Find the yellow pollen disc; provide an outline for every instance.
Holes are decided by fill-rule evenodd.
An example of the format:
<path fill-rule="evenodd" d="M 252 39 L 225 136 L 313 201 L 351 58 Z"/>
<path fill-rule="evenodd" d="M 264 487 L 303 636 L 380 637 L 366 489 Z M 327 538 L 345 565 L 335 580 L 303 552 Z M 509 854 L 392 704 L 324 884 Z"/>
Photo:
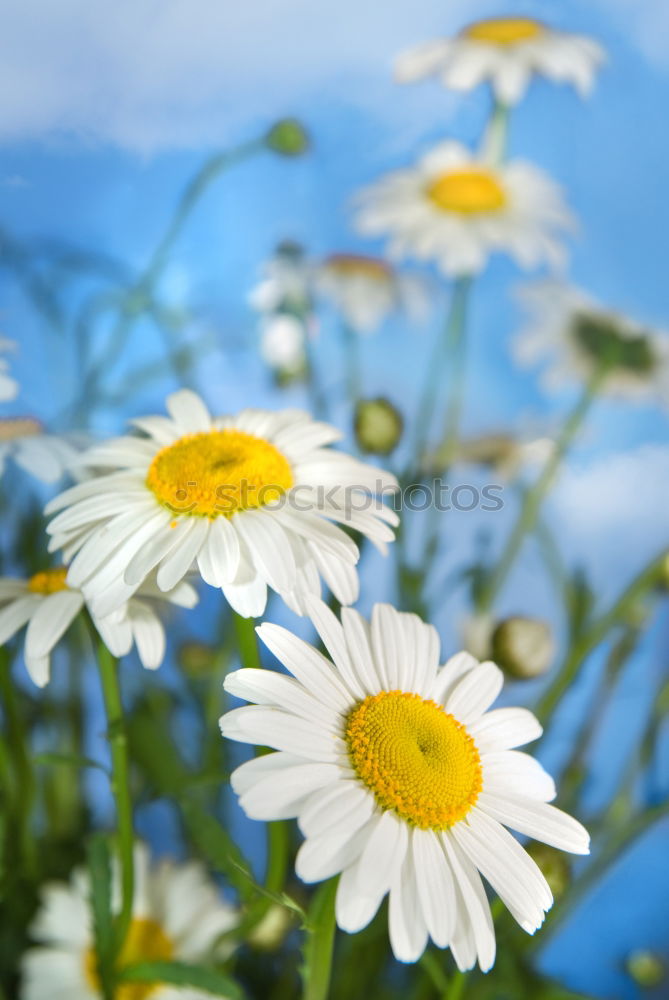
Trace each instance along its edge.
<path fill-rule="evenodd" d="M 325 263 L 326 267 L 344 278 L 361 276 L 378 281 L 387 282 L 391 277 L 392 273 L 389 265 L 380 259 L 363 255 L 351 254 L 333 254 L 327 258 Z"/>
<path fill-rule="evenodd" d="M 422 699 L 419 695 L 397 691 L 384 691 L 365 699 L 348 715 L 346 737 L 353 769 L 371 791 L 382 808 L 393 810 L 406 821 L 422 829 L 442 830 L 451 826 L 463 818 L 475 803 L 482 788 L 482 769 L 477 747 L 463 725 L 434 701 Z"/>
<path fill-rule="evenodd" d="M 511 46 L 518 43 L 536 38 L 543 32 L 545 26 L 533 19 L 524 17 L 503 17 L 483 20 L 468 26 L 462 33 L 467 39 L 502 46 Z"/>
<path fill-rule="evenodd" d="M 66 582 L 67 568 L 63 567 L 59 567 L 38 572 L 29 578 L 27 585 L 29 591 L 33 593 L 44 595 L 48 595 L 69 589 Z"/>
<path fill-rule="evenodd" d="M 242 431 L 226 429 L 188 435 L 161 450 L 151 462 L 146 482 L 160 503 L 175 513 L 212 518 L 219 516 L 231 517 L 237 511 L 260 507 L 275 501 L 293 485 L 292 471 L 288 460 L 269 442 Z"/>
<path fill-rule="evenodd" d="M 505 191 L 496 177 L 491 172 L 478 168 L 447 172 L 430 182 L 426 189 L 427 196 L 441 211 L 469 215 L 499 212 L 504 208 L 507 200 Z"/>
<path fill-rule="evenodd" d="M 172 942 L 158 923 L 150 918 L 138 918 L 131 922 L 126 939 L 118 959 L 119 968 L 146 961 L 170 961 L 174 954 L 174 947 Z M 160 983 L 128 982 L 119 984 L 115 992 L 115 1000 L 145 1000 L 159 988 Z M 97 966 L 97 958 L 93 949 L 87 949 L 84 958 L 85 977 L 94 991 L 100 991 L 100 984 Z"/>
<path fill-rule="evenodd" d="M 28 417 L 0 419 L 0 441 L 9 441 L 21 438 L 38 435 L 43 432 L 43 426 L 38 420 Z"/>

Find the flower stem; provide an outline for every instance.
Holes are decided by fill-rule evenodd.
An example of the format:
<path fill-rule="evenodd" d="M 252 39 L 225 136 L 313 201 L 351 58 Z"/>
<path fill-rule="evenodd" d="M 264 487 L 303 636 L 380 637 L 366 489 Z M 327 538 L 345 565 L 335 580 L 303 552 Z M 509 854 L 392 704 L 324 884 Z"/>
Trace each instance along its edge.
<path fill-rule="evenodd" d="M 484 133 L 481 145 L 481 156 L 492 166 L 498 166 L 504 159 L 506 155 L 508 135 L 509 117 L 510 110 L 509 106 L 495 99 L 492 111 Z"/>
<path fill-rule="evenodd" d="M 477 609 L 480 614 L 489 611 L 514 564 L 526 535 L 534 530 L 542 504 L 554 481 L 556 474 L 565 455 L 581 427 L 598 391 L 607 369 L 603 367 L 597 370 L 585 388 L 579 401 L 567 419 L 555 446 L 534 486 L 529 489 L 525 495 L 518 517 L 497 564 L 489 575 L 478 596 Z"/>
<path fill-rule="evenodd" d="M 133 815 L 129 777 L 129 761 L 125 723 L 118 674 L 118 662 L 101 640 L 98 644 L 97 659 L 107 718 L 107 737 L 109 741 L 112 761 L 112 776 L 111 785 L 116 805 L 119 855 L 121 875 L 121 908 L 116 921 L 115 934 L 116 955 L 120 952 L 125 941 L 132 917 L 134 892 L 134 846 Z"/>
<path fill-rule="evenodd" d="M 4 730 L 7 742 L 7 753 L 3 762 L 8 765 L 12 758 L 16 778 L 13 786 L 18 848 L 27 872 L 31 875 L 35 875 L 37 868 L 36 842 L 30 828 L 32 811 L 35 799 L 35 782 L 28 740 L 23 723 L 21 710 L 17 700 L 11 669 L 9 651 L 3 647 L 0 651 L 0 688 L 2 695 L 4 714 Z"/>
<path fill-rule="evenodd" d="M 361 398 L 360 360 L 360 351 L 359 336 L 349 323 L 341 322 L 341 333 L 346 365 L 347 402 L 354 408 Z"/>
<path fill-rule="evenodd" d="M 413 452 L 413 460 L 417 468 L 421 467 L 429 434 L 445 362 L 450 357 L 456 358 L 460 356 L 459 367 L 464 364 L 464 355 L 463 344 L 467 307 L 472 279 L 468 276 L 460 276 L 454 283 L 451 301 L 443 333 L 437 340 L 433 356 L 428 371 L 416 421 L 416 434 Z M 454 400 L 449 406 L 449 420 L 447 426 L 457 428 L 462 396 L 462 371 L 458 371 L 451 388 Z"/>
<path fill-rule="evenodd" d="M 314 894 L 309 910 L 308 928 L 305 933 L 303 974 L 304 980 L 303 1000 L 327 1000 L 329 990 L 332 967 L 332 959 L 336 929 L 334 905 L 338 879 L 333 878 L 321 885 Z"/>
<path fill-rule="evenodd" d="M 234 622 L 237 639 L 238 649 L 243 668 L 262 668 L 260 659 L 255 631 L 255 618 L 245 618 L 233 611 Z"/>

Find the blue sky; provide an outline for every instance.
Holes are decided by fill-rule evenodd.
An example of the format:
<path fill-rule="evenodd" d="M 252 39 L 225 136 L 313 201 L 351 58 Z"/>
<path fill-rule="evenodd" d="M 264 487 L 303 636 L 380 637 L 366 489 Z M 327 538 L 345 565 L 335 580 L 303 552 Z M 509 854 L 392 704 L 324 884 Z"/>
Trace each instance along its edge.
<path fill-rule="evenodd" d="M 25 241 L 51 237 L 114 254 L 139 269 L 156 244 L 178 192 L 206 155 L 256 135 L 285 113 L 301 116 L 314 136 L 313 152 L 297 162 L 264 155 L 221 178 L 195 213 L 176 249 L 163 285 L 167 300 L 195 303 L 215 347 L 198 370 L 198 384 L 213 407 L 222 411 L 250 403 L 282 405 L 247 348 L 255 333 L 246 298 L 264 259 L 282 237 L 298 238 L 314 254 L 350 249 L 381 250 L 355 236 L 348 207 L 356 189 L 390 168 L 405 164 L 445 134 L 474 142 L 488 111 L 485 94 L 456 98 L 432 83 L 399 88 L 391 79 L 393 55 L 412 43 L 457 30 L 466 20 L 511 10 L 498 0 L 322 1 L 268 0 L 247 5 L 201 0 L 119 2 L 25 0 L 4 13 L 0 42 L 0 225 Z M 669 200 L 666 195 L 669 6 L 662 0 L 519 0 L 512 9 L 599 38 L 610 54 L 592 99 L 582 104 L 571 91 L 539 83 L 512 119 L 510 153 L 536 161 L 560 181 L 582 225 L 572 247 L 570 277 L 597 297 L 647 323 L 669 329 L 666 275 Z M 555 490 L 550 508 L 567 560 L 584 562 L 604 600 L 669 538 L 667 415 L 658 408 L 600 404 Z M 533 376 L 513 368 L 507 347 L 519 319 L 510 291 L 521 277 L 509 263 L 496 259 L 481 284 L 472 313 L 471 382 L 465 425 L 471 431 L 553 423 L 573 400 L 573 393 L 546 399 Z M 613 888 L 654 878 L 658 897 L 633 915 L 639 942 L 613 920 L 605 893 L 596 912 L 612 926 L 594 925 L 589 910 L 548 954 L 550 968 L 605 997 L 635 995 L 619 969 L 621 948 L 652 939 L 666 951 L 669 941 L 658 939 L 658 915 L 669 884 L 657 878 L 657 842 L 666 829 L 624 862 Z M 74 350 L 57 340 L 2 271 L 1 329 L 21 344 L 13 365 L 23 393 L 11 410 L 53 419 L 77 387 Z M 366 388 L 410 405 L 443 305 L 441 300 L 425 325 L 410 332 L 397 322 L 363 347 L 368 366 Z M 551 596 L 536 582 L 531 552 L 504 597 L 503 609 L 546 613 Z M 125 416 L 161 409 L 167 381 L 93 418 L 99 430 L 120 431 Z M 126 371 L 162 349 L 155 335 L 145 330 L 109 377 L 120 388 Z M 454 566 L 472 547 L 481 522 L 461 515 L 446 560 Z M 638 674 L 652 679 L 667 645 L 661 627 L 641 652 Z M 446 600 L 441 630 L 450 645 L 458 604 Z M 634 683 L 622 693 L 621 713 L 638 711 Z M 504 531 L 508 510 L 494 527 Z"/>

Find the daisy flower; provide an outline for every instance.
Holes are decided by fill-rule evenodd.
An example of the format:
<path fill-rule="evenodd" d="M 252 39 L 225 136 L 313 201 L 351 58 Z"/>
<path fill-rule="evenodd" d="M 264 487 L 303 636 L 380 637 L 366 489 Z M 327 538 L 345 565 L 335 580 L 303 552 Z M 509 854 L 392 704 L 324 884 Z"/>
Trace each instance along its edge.
<path fill-rule="evenodd" d="M 416 962 L 431 938 L 438 947 L 450 947 L 459 969 L 493 966 L 495 938 L 489 906 L 480 875 L 487 880 L 525 931 L 532 934 L 541 924 L 553 898 L 542 873 L 505 827 L 566 851 L 588 854 L 589 835 L 577 821 L 547 803 L 556 795 L 553 781 L 534 759 L 514 749 L 539 737 L 542 729 L 532 713 L 522 708 L 489 709 L 502 688 L 503 674 L 492 662 L 481 663 L 461 652 L 440 668 L 438 632 L 412 614 L 401 614 L 388 605 L 375 605 L 369 625 L 354 609 L 343 609 L 340 623 L 322 602 L 311 602 L 310 614 L 331 660 L 283 628 L 263 623 L 257 634 L 293 676 L 258 670 L 240 670 L 225 678 L 226 691 L 256 704 L 232 710 L 220 720 L 224 736 L 278 751 L 242 764 L 230 778 L 244 810 L 252 818 L 266 820 L 295 817 L 305 838 L 296 859 L 297 874 L 309 884 L 340 874 L 336 897 L 336 920 L 350 934 L 365 928 L 389 893 L 389 931 L 393 952 L 400 961 Z"/>
<path fill-rule="evenodd" d="M 289 379 L 301 376 L 307 370 L 306 335 L 304 323 L 294 315 L 277 313 L 269 315 L 262 321 L 260 341 L 260 353 L 263 360 L 281 378 Z"/>
<path fill-rule="evenodd" d="M 18 393 L 19 386 L 15 379 L 9 375 L 9 364 L 5 358 L 0 358 L 0 402 L 5 402 L 15 399 Z M 10 339 L 0 337 L 0 351 L 13 351 L 16 347 L 16 343 Z"/>
<path fill-rule="evenodd" d="M 600 304 L 581 290 L 559 282 L 544 281 L 520 289 L 520 300 L 527 312 L 527 321 L 514 342 L 514 357 L 521 366 L 544 365 L 543 382 L 547 389 L 553 390 L 577 380 L 588 382 L 604 364 L 608 367 L 600 392 L 631 400 L 658 399 L 669 403 L 669 334 L 648 328 Z"/>
<path fill-rule="evenodd" d="M 46 507 L 48 513 L 60 512 L 49 525 L 52 549 L 63 549 L 70 587 L 82 588 L 95 613 L 103 617 L 127 601 L 154 569 L 159 589 L 169 592 L 195 563 L 205 582 L 221 589 L 233 609 L 243 616 L 259 616 L 265 609 L 268 585 L 301 614 L 305 594 L 319 594 L 321 575 L 339 601 L 347 605 L 358 598 L 358 547 L 344 530 L 331 522 L 339 522 L 369 537 L 383 552 L 394 536 L 389 525 L 397 524 L 397 515 L 373 495 L 398 488 L 394 476 L 325 447 L 342 436 L 339 431 L 299 410 L 271 411 L 246 409 L 235 415 L 212 419 L 200 396 L 183 389 L 167 398 L 169 417 L 153 416 L 134 420 L 144 437 L 122 437 L 88 450 L 80 461 L 89 468 L 106 470 L 58 496 Z"/>
<path fill-rule="evenodd" d="M 379 258 L 363 255 L 338 253 L 328 257 L 316 267 L 314 280 L 316 291 L 334 306 L 354 332 L 364 334 L 374 332 L 393 312 L 404 311 L 410 316 L 419 317 L 427 311 L 427 295 L 424 281 L 416 276 L 401 273 Z"/>
<path fill-rule="evenodd" d="M 590 92 L 597 71 L 606 57 L 601 45 L 586 36 L 558 31 L 530 17 L 499 17 L 479 21 L 467 26 L 455 37 L 438 39 L 417 46 L 402 54 L 396 62 L 395 75 L 398 82 L 407 83 L 436 75 L 447 88 L 468 92 L 483 82 L 489 82 L 498 101 L 512 106 L 522 99 L 534 73 L 539 74 L 555 82 L 572 84 L 583 97 Z"/>
<path fill-rule="evenodd" d="M 4 471 L 7 460 L 11 459 L 36 478 L 47 484 L 55 483 L 67 473 L 82 447 L 89 440 L 83 435 L 57 435 L 45 433 L 41 422 L 31 417 L 0 419 L 0 476 Z"/>
<path fill-rule="evenodd" d="M 4 644 L 27 624 L 24 659 L 29 674 L 36 685 L 42 688 L 50 679 L 50 657 L 52 650 L 86 604 L 84 594 L 78 589 L 69 586 L 66 580 L 67 568 L 60 567 L 39 571 L 27 579 L 0 577 L 0 646 Z M 150 600 L 157 599 L 191 609 L 197 602 L 197 594 L 190 584 L 182 582 L 166 593 L 161 593 L 151 581 L 147 581 L 137 597 L 133 597 L 123 606 L 104 618 L 97 615 L 89 608 L 94 626 L 111 653 L 118 657 L 129 654 L 134 641 L 141 663 L 148 669 L 156 669 L 162 662 L 165 650 L 165 631 Z"/>
<path fill-rule="evenodd" d="M 135 868 L 136 888 L 132 921 L 119 961 L 120 968 L 146 961 L 178 961 L 200 963 L 225 957 L 217 943 L 219 936 L 237 926 L 237 910 L 223 901 L 201 865 L 193 861 L 178 865 L 166 859 L 151 867 L 146 847 L 138 844 L 135 849 Z M 50 883 L 43 888 L 40 908 L 31 929 L 31 937 L 40 943 L 26 952 L 22 964 L 21 1000 L 97 1000 L 103 996 L 97 970 L 90 907 L 90 879 L 86 869 L 77 869 L 68 883 Z M 211 994 L 192 988 L 128 982 L 117 989 L 116 1000 L 169 1000 L 210 1000 Z M 113 896 L 118 893 L 118 869 L 113 868 Z"/>
<path fill-rule="evenodd" d="M 301 245 L 286 240 L 278 245 L 276 252 L 264 265 L 264 277 L 249 293 L 249 302 L 253 309 L 262 313 L 270 313 L 282 309 L 298 312 L 308 311 L 310 307 L 310 268 Z"/>
<path fill-rule="evenodd" d="M 476 274 L 484 268 L 491 253 L 498 250 L 508 253 L 526 270 L 546 262 L 556 268 L 564 263 L 564 250 L 555 237 L 558 232 L 572 228 L 573 221 L 554 182 L 535 166 L 518 160 L 494 167 L 457 142 L 449 140 L 439 144 L 413 167 L 394 171 L 360 193 L 357 227 L 365 236 L 390 236 L 390 254 L 397 258 L 409 255 L 422 260 L 435 260 L 447 276 Z"/>

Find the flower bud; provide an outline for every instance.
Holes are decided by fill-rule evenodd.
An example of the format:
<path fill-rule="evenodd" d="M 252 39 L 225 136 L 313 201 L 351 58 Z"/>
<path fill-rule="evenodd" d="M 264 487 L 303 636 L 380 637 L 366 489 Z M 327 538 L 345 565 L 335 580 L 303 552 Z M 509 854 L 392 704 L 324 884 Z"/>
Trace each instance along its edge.
<path fill-rule="evenodd" d="M 651 989 L 659 985 L 665 977 L 665 968 L 663 963 L 657 955 L 647 949 L 639 949 L 630 953 L 625 961 L 626 970 L 635 983 L 644 988 Z"/>
<path fill-rule="evenodd" d="M 510 677 L 518 679 L 531 679 L 545 674 L 550 667 L 555 653 L 555 644 L 549 625 L 543 621 L 526 617 L 516 616 L 505 619 L 496 626 L 492 634 L 491 645 L 491 654 L 493 659 Z"/>
<path fill-rule="evenodd" d="M 540 869 L 546 880 L 553 895 L 556 900 L 562 896 L 568 887 L 571 879 L 571 869 L 568 856 L 556 849 L 545 844 L 533 841 L 527 846 L 527 851 Z"/>
<path fill-rule="evenodd" d="M 287 908 L 274 904 L 269 908 L 260 922 L 253 930 L 248 939 L 249 944 L 260 950 L 267 951 L 274 951 L 280 947 L 293 922 L 293 916 Z"/>
<path fill-rule="evenodd" d="M 354 421 L 354 429 L 358 445 L 363 452 L 381 455 L 387 455 L 392 452 L 399 442 L 403 429 L 403 417 L 396 407 L 382 396 L 374 399 L 362 400 L 356 406 Z"/>
<path fill-rule="evenodd" d="M 280 155 L 287 156 L 299 156 L 307 151 L 310 144 L 309 135 L 298 120 L 291 118 L 286 118 L 277 122 L 270 128 L 265 137 L 265 142 L 268 148 Z"/>

